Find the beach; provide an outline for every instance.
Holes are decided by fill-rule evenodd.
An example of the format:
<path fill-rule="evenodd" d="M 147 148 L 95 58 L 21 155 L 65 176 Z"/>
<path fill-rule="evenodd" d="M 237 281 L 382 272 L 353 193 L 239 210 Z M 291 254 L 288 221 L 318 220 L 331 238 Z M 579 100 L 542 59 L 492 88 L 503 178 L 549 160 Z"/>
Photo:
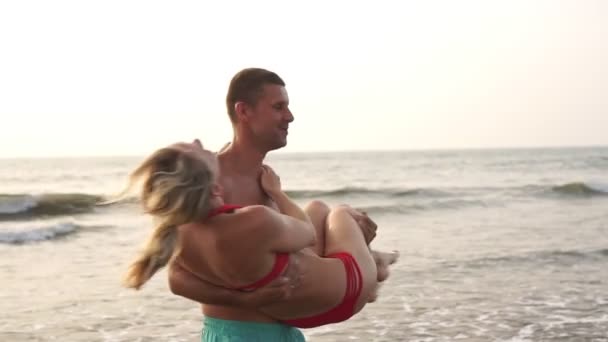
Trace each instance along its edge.
<path fill-rule="evenodd" d="M 318 198 L 334 205 L 346 203 L 366 211 L 380 225 L 373 248 L 400 251 L 401 257 L 381 290 L 380 299 L 346 322 L 303 331 L 309 341 L 569 341 L 608 341 L 608 147 L 588 148 L 443 150 L 368 152 L 272 153 L 267 161 L 280 174 L 284 190 L 301 205 Z M 0 341 L 199 341 L 203 318 L 198 304 L 170 293 L 165 270 L 159 273 L 140 291 L 127 290 L 120 285 L 121 276 L 148 234 L 152 222 L 132 202 L 101 207 L 96 204 L 123 189 L 128 173 L 143 157 L 94 157 L 53 159 L 0 159 L 0 278 L 2 282 L 0 320 Z"/>

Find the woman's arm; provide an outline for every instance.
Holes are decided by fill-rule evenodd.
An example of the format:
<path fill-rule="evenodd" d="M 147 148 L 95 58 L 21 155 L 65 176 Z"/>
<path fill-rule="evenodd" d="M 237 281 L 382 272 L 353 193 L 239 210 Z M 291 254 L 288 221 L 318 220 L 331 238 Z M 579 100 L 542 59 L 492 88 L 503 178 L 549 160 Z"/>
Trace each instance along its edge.
<path fill-rule="evenodd" d="M 270 248 L 277 252 L 296 252 L 307 247 L 314 246 L 316 237 L 315 229 L 308 215 L 282 191 L 281 186 L 280 179 L 270 167 L 263 165 L 262 172 L 260 181 L 263 189 L 266 193 L 278 206 L 280 213 L 262 206 L 256 206 L 255 210 L 260 211 L 260 213 L 254 212 L 252 216 L 260 218 L 257 223 L 260 228 L 264 227 L 267 229 L 258 229 L 258 231 L 264 231 L 269 235 L 262 237 L 270 243 Z"/>
<path fill-rule="evenodd" d="M 307 214 L 283 192 L 279 176 L 275 173 L 273 169 L 266 165 L 262 165 L 262 172 L 260 180 L 261 186 L 265 192 L 277 205 L 280 213 L 287 215 L 305 222 L 306 223 L 311 223 L 311 221 Z"/>
<path fill-rule="evenodd" d="M 245 308 L 256 308 L 278 302 L 287 299 L 291 296 L 292 291 L 300 281 L 294 277 L 280 277 L 266 286 L 250 292 L 245 292 L 233 290 L 213 285 L 197 277 L 184 268 L 179 263 L 175 262 L 170 265 L 168 272 L 169 280 L 169 286 L 172 293 L 203 304 L 229 306 Z"/>

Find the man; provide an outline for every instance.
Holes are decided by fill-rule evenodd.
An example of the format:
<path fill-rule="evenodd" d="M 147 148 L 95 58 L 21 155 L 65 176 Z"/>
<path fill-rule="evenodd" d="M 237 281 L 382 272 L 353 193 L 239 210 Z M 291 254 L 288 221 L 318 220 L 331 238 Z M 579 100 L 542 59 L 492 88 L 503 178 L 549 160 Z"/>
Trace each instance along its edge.
<path fill-rule="evenodd" d="M 218 153 L 221 172 L 220 181 L 224 189 L 224 199 L 226 203 L 233 203 L 241 205 L 265 205 L 276 209 L 275 205 L 264 192 L 259 183 L 261 169 L 266 153 L 286 146 L 289 125 L 294 119 L 289 107 L 289 100 L 283 80 L 275 73 L 262 69 L 253 68 L 242 70 L 234 76 L 230 84 L 226 100 L 228 113 L 233 127 L 234 134 L 232 142 Z M 265 305 L 287 298 L 292 290 L 298 285 L 299 277 L 307 271 L 291 263 L 284 277 L 270 285 L 252 292 L 243 292 L 220 288 L 204 282 L 179 266 L 179 258 L 169 269 L 169 282 L 171 291 L 175 294 L 203 303 L 203 314 L 213 319 L 206 319 L 203 334 L 203 341 L 304 341 L 304 337 L 298 329 L 277 323 L 271 318 L 257 311 L 257 307 Z M 329 209 L 320 202 L 314 201 L 305 208 L 319 234 L 323 231 L 324 219 Z M 376 225 L 364 214 L 355 215 L 358 223 L 371 234 L 375 234 Z M 323 250 L 323 246 L 315 246 L 316 251 Z M 220 330 L 222 336 L 217 336 Z M 210 330 L 214 330 L 212 337 Z"/>

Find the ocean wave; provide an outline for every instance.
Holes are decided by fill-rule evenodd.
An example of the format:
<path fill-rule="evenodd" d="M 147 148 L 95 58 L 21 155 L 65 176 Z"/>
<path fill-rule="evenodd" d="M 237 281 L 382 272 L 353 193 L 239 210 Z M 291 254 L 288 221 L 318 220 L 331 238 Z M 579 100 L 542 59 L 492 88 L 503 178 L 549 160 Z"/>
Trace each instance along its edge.
<path fill-rule="evenodd" d="M 475 199 L 486 194 L 503 194 L 509 197 L 531 197 L 561 196 L 565 198 L 573 198 L 599 196 L 608 196 L 608 185 L 599 184 L 588 182 L 572 182 L 559 185 L 529 185 L 510 187 L 492 187 L 486 186 L 470 187 L 400 188 L 378 188 L 349 186 L 326 190 L 302 189 L 286 190 L 287 195 L 295 199 L 333 198 L 347 200 L 351 197 L 363 196 L 387 198 L 393 200 L 422 199 L 429 203 L 420 203 L 410 204 L 400 203 L 396 206 L 373 206 L 369 211 L 400 213 L 428 209 L 460 207 L 470 205 L 484 205 L 483 198 Z M 104 196 L 94 194 L 78 193 L 49 193 L 40 195 L 26 194 L 0 194 L 0 221 L 28 219 L 42 217 L 78 214 L 94 211 L 105 200 Z M 133 204 L 138 201 L 133 198 L 128 198 L 112 204 Z"/>
<path fill-rule="evenodd" d="M 63 222 L 65 223 L 56 223 L 48 226 L 40 227 L 34 227 L 12 231 L 0 231 L 0 243 L 17 245 L 56 239 L 76 233 L 81 227 L 73 223 Z"/>
<path fill-rule="evenodd" d="M 608 195 L 608 186 L 601 184 L 596 184 L 581 182 L 573 182 L 565 184 L 552 187 L 552 189 L 555 193 L 572 196 L 587 196 Z"/>
<path fill-rule="evenodd" d="M 387 188 L 345 187 L 327 190 L 287 190 L 286 193 L 291 197 L 295 199 L 330 198 L 347 198 L 353 196 L 369 196 L 391 198 L 458 198 L 463 196 L 470 197 L 471 195 L 496 194 L 503 194 L 509 197 L 527 197 L 546 196 L 547 194 L 560 195 L 566 197 L 580 197 L 601 196 L 608 195 L 608 185 L 598 183 L 586 182 L 573 182 L 557 185 L 529 184 L 509 187 L 495 186 L 441 187 L 419 188 L 406 189 L 400 188 Z"/>
<path fill-rule="evenodd" d="M 377 188 L 355 187 L 346 186 L 347 187 L 325 190 L 286 190 L 287 195 L 293 198 L 306 198 L 329 197 L 346 197 L 356 195 L 377 195 L 389 197 L 429 196 L 435 196 L 448 195 L 445 192 L 434 189 L 411 189 L 389 188 Z"/>
<path fill-rule="evenodd" d="M 456 209 L 475 206 L 480 207 L 487 207 L 488 204 L 484 201 L 480 200 L 475 200 L 459 199 L 449 200 L 443 199 L 445 200 L 434 200 L 426 203 L 418 202 L 420 203 L 402 204 L 370 205 L 356 206 L 357 210 L 363 211 L 369 214 L 404 214 L 423 211 L 446 209 Z"/>
<path fill-rule="evenodd" d="M 465 261 L 459 263 L 447 262 L 445 266 L 452 268 L 465 266 L 474 268 L 493 267 L 500 265 L 514 265 L 530 263 L 540 264 L 553 263 L 567 264 L 579 262 L 585 260 L 596 260 L 608 257 L 608 248 L 603 249 L 589 250 L 554 250 L 531 252 L 518 255 L 510 255 L 495 257 L 488 257 Z"/>
<path fill-rule="evenodd" d="M 53 216 L 83 213 L 92 211 L 97 204 L 104 199 L 102 196 L 87 194 L 70 193 L 66 194 L 55 193 L 38 195 L 24 194 L 0 194 L 0 220 L 10 220 L 44 216 Z"/>

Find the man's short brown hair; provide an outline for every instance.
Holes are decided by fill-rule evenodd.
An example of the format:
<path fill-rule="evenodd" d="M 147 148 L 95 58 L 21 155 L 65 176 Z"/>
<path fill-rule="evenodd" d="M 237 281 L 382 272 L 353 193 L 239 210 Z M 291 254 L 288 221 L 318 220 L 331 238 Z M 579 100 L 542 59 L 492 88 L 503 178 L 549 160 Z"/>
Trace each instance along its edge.
<path fill-rule="evenodd" d="M 284 82 L 276 73 L 260 68 L 248 68 L 240 71 L 233 77 L 230 83 L 226 99 L 227 110 L 231 121 L 236 123 L 235 103 L 242 101 L 251 105 L 255 105 L 263 90 L 263 86 L 267 84 L 272 84 L 281 86 L 285 86 Z"/>

